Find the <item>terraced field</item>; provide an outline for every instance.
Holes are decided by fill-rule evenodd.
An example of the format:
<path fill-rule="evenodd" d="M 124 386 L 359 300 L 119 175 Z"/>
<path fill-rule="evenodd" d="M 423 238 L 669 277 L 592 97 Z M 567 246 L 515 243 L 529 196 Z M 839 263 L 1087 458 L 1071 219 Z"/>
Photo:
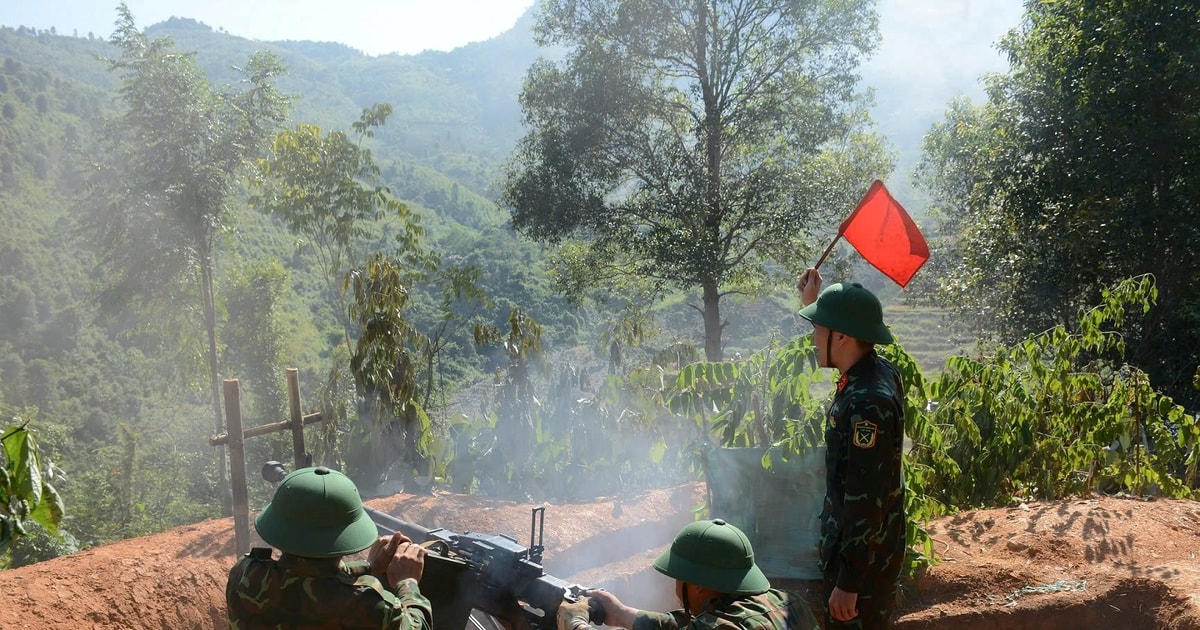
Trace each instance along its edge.
<path fill-rule="evenodd" d="M 948 311 L 941 309 L 891 304 L 884 308 L 884 319 L 899 342 L 918 362 L 927 377 L 935 376 L 944 369 L 947 358 L 957 355 L 966 355 L 974 352 L 975 346 L 972 340 L 954 335 L 947 324 Z"/>

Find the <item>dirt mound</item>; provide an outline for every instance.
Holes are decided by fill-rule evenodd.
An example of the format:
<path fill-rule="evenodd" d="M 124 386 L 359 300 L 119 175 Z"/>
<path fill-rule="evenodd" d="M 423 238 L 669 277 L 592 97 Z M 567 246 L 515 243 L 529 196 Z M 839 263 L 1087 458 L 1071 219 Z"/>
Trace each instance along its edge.
<path fill-rule="evenodd" d="M 1088 499 L 1028 504 L 1009 509 L 968 512 L 936 522 L 931 529 L 943 561 L 924 576 L 903 617 L 901 628 L 958 628 L 1055 629 L 1094 628 L 1102 624 L 1112 628 L 1155 628 L 1177 630 L 1200 628 L 1200 570 L 1195 559 L 1200 550 L 1200 503 L 1174 500 L 1146 500 L 1100 497 Z"/>
<path fill-rule="evenodd" d="M 1195 556 L 1200 550 L 1200 503 L 1168 500 L 1147 501 L 1101 497 L 1091 499 L 1032 504 L 1018 508 L 970 512 L 939 521 L 931 528 L 944 561 L 924 574 L 915 593 L 909 593 L 898 628 L 940 628 L 1069 629 L 1095 627 L 1200 630 L 1200 573 Z M 216 519 L 150 536 L 128 540 L 0 574 L 0 629 L 226 629 L 223 594 L 226 575 L 235 558 L 232 519 Z M 551 574 L 583 584 L 608 587 L 632 605 L 664 609 L 672 604 L 672 584 L 647 566 L 704 501 L 704 486 L 697 484 L 582 505 L 547 505 L 545 520 L 545 568 Z M 398 495 L 367 503 L 409 521 L 451 530 L 507 534 L 522 544 L 529 544 L 532 505 L 491 500 L 474 496 L 438 494 L 432 496 Z M 786 584 L 816 599 L 815 584 L 797 582 Z"/>

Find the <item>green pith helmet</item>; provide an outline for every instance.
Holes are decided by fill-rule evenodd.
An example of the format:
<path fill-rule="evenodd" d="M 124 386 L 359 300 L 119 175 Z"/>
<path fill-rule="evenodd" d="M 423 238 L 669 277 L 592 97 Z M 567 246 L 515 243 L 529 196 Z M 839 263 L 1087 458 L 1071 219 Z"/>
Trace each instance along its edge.
<path fill-rule="evenodd" d="M 800 310 L 798 315 L 808 321 L 867 343 L 880 344 L 890 344 L 894 342 L 891 331 L 883 324 L 881 303 L 874 294 L 857 283 L 836 283 L 824 289 L 816 301 Z"/>
<path fill-rule="evenodd" d="M 654 568 L 665 575 L 682 581 L 719 592 L 743 595 L 759 594 L 770 588 L 769 581 L 755 563 L 753 550 L 750 541 L 740 529 L 719 519 L 694 522 L 684 527 L 675 538 L 670 548 L 659 556 L 653 563 Z"/>
<path fill-rule="evenodd" d="M 299 469 L 289 474 L 279 483 L 272 500 L 255 519 L 255 528 L 264 541 L 281 551 L 300 556 L 321 558 L 343 556 L 361 551 L 373 544 L 377 537 L 375 524 L 363 509 L 361 498 L 354 483 L 342 473 L 323 467 Z"/>

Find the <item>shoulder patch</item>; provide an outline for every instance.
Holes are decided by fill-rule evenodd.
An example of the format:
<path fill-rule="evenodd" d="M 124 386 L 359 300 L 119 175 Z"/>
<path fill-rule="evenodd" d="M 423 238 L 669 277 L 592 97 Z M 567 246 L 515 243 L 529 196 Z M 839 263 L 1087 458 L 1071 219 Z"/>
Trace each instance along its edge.
<path fill-rule="evenodd" d="M 871 448 L 875 445 L 878 431 L 878 425 L 869 420 L 863 419 L 854 423 L 853 428 L 853 436 L 852 441 L 853 445 L 859 448 L 867 449 Z"/>

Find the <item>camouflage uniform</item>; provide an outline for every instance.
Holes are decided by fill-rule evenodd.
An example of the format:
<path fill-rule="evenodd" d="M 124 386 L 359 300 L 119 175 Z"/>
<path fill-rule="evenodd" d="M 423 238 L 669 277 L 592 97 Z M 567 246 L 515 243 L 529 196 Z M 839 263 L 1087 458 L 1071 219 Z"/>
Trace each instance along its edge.
<path fill-rule="evenodd" d="M 632 630 L 726 629 L 775 630 L 815 630 L 819 628 L 818 622 L 802 599 L 797 595 L 776 588 L 756 595 L 725 595 L 715 600 L 705 613 L 690 619 L 682 609 L 667 613 L 640 611 L 635 617 Z"/>
<path fill-rule="evenodd" d="M 822 512 L 819 559 L 826 586 L 826 622 L 829 628 L 888 628 L 895 601 L 897 581 L 902 568 L 906 547 L 906 522 L 904 510 L 904 491 L 901 474 L 904 431 L 904 399 L 902 382 L 896 368 L 872 350 L 842 375 L 829 410 L 825 435 L 826 443 L 827 489 Z M 859 617 L 849 622 L 834 622 L 828 615 L 828 596 L 835 586 L 847 592 L 857 593 Z"/>
<path fill-rule="evenodd" d="M 240 560 L 231 570 L 225 593 L 231 630 L 287 629 L 292 630 L 325 630 L 357 628 L 387 630 L 427 630 L 432 627 L 431 603 L 420 593 L 417 583 L 413 579 L 403 580 L 393 593 L 377 578 L 369 574 L 366 562 L 342 562 L 335 558 L 306 558 L 285 553 L 277 560 L 272 560 L 270 549 L 255 549 Z"/>

